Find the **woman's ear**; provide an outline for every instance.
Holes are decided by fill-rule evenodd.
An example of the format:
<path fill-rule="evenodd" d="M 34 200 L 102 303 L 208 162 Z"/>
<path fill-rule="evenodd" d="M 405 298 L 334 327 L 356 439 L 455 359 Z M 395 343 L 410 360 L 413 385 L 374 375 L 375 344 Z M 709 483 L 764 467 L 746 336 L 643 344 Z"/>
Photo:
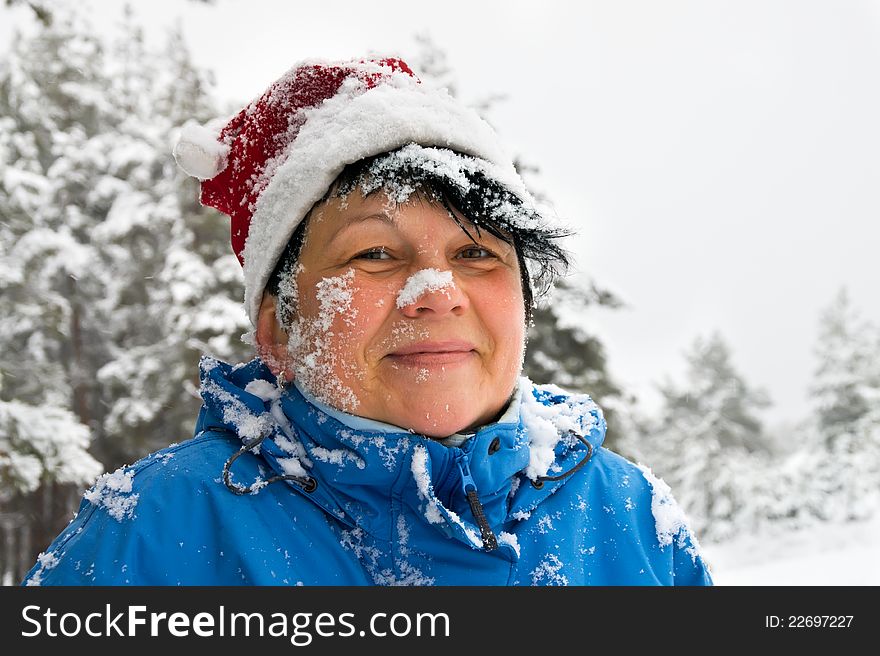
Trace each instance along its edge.
<path fill-rule="evenodd" d="M 259 310 L 256 331 L 257 353 L 276 377 L 283 373 L 287 381 L 292 379 L 291 359 L 287 349 L 288 338 L 286 333 L 280 325 L 277 318 L 277 301 L 275 296 L 265 291 Z"/>

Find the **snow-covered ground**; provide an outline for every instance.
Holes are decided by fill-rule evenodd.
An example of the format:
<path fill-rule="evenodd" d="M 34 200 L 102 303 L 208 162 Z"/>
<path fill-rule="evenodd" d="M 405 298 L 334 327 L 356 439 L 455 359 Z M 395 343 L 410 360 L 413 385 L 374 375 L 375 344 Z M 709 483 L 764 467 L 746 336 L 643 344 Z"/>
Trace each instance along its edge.
<path fill-rule="evenodd" d="M 759 585 L 880 585 L 880 514 L 871 521 L 840 524 L 827 524 L 791 533 L 771 535 L 755 535 L 737 539 L 728 543 L 702 545 L 703 556 L 709 562 L 716 585 L 740 586 Z"/>

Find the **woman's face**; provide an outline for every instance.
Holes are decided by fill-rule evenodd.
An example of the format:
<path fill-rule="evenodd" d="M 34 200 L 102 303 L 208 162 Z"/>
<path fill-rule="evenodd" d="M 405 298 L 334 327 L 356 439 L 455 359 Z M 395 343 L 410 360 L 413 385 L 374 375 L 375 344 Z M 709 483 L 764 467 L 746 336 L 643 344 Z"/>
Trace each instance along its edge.
<path fill-rule="evenodd" d="M 518 261 L 514 247 L 484 232 L 468 229 L 479 243 L 472 242 L 441 205 L 414 196 L 406 204 L 392 205 L 382 193 L 364 199 L 357 190 L 345 200 L 333 199 L 312 211 L 295 277 L 296 318 L 285 334 L 278 328 L 271 296 L 261 309 L 260 324 L 273 320 L 274 361 L 289 379 L 294 378 L 319 399 L 347 412 L 399 426 L 432 437 L 442 437 L 489 422 L 506 406 L 521 371 L 525 333 L 524 305 Z M 267 333 L 262 325 L 258 327 L 258 340 L 264 346 Z"/>

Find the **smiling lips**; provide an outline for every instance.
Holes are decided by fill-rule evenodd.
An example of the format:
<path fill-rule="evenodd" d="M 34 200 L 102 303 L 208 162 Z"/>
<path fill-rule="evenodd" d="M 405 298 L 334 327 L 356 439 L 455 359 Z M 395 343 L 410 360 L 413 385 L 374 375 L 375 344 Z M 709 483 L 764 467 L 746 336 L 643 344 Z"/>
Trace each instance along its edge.
<path fill-rule="evenodd" d="M 387 356 L 395 362 L 404 365 L 424 367 L 434 365 L 448 365 L 463 362 L 476 354 L 476 348 L 472 343 L 459 340 L 448 340 L 442 341 L 418 342 L 398 349 Z"/>

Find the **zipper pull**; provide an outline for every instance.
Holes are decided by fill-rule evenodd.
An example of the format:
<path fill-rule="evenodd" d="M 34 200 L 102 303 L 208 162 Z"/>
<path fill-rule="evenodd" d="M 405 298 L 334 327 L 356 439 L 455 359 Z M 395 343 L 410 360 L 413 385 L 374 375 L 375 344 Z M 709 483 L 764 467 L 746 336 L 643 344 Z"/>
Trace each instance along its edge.
<path fill-rule="evenodd" d="M 462 489 L 469 503 L 473 515 L 480 529 L 483 546 L 486 550 L 491 551 L 498 547 L 497 539 L 490 527 L 479 499 L 474 480 L 470 472 L 465 455 L 462 452 L 456 459 L 457 464 L 461 473 L 461 481 Z"/>

